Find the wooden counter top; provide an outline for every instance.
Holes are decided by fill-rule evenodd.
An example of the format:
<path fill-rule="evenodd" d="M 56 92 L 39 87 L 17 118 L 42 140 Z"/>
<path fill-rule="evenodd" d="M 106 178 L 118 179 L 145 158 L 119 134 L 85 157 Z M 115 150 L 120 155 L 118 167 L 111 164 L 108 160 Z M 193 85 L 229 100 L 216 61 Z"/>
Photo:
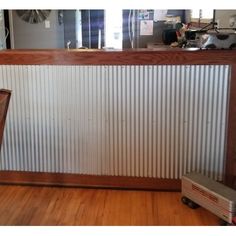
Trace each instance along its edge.
<path fill-rule="evenodd" d="M 91 49 L 87 50 L 83 49 L 57 50 L 6 50 L 0 51 L 0 64 L 11 65 L 84 65 L 161 65 L 190 64 L 236 64 L 236 50 L 209 50 L 189 49 L 171 48 L 167 49 L 163 48 L 156 48 L 154 49 L 144 49 L 122 50 L 101 50 Z"/>

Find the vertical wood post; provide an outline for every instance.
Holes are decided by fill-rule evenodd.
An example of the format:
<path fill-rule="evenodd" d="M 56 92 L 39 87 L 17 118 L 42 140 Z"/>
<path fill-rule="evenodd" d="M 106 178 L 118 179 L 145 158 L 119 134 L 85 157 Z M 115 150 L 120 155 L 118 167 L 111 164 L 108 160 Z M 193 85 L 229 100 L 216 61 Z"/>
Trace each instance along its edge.
<path fill-rule="evenodd" d="M 236 189 L 236 63 L 232 64 L 231 71 L 231 76 L 229 92 L 229 105 L 228 120 L 227 139 L 225 167 L 225 176 L 224 183 L 229 186 L 235 189 Z"/>

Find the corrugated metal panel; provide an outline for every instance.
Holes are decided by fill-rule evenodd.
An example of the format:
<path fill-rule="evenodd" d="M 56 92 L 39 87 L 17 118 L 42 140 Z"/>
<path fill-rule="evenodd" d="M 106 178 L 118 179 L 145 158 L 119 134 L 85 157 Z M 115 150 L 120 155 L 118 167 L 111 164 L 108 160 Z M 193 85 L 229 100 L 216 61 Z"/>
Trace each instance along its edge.
<path fill-rule="evenodd" d="M 180 178 L 184 173 L 196 170 L 208 175 L 218 180 L 222 180 L 223 164 L 225 149 L 225 139 L 228 89 L 230 67 L 223 65 L 207 66 L 209 65 L 175 66 L 10 66 L 2 65 L 0 69 L 0 86 L 13 91 L 8 114 L 1 156 L 1 170 L 15 170 L 106 175 L 139 176 L 165 178 Z"/>

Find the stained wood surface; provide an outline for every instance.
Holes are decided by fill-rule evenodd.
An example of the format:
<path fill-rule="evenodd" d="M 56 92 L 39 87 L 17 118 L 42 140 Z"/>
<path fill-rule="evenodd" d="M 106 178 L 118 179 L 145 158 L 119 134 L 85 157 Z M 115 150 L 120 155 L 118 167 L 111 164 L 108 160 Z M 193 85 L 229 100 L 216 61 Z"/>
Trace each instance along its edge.
<path fill-rule="evenodd" d="M 0 89 L 0 150 L 1 148 L 1 147 L 3 135 L 5 124 L 8 108 L 11 95 L 11 91 L 3 89 Z"/>
<path fill-rule="evenodd" d="M 0 171 L 0 183 L 11 184 L 37 185 L 65 186 L 100 187 L 112 188 L 133 189 L 141 189 L 164 190 L 181 190 L 181 181 L 178 179 L 163 179 L 153 178 L 139 177 L 117 176 L 106 176 L 74 174 L 60 173 L 50 173 L 36 172 L 14 171 Z"/>
<path fill-rule="evenodd" d="M 229 186 L 235 189 L 236 189 L 236 65 L 235 63 L 232 67 L 231 72 L 231 78 L 229 92 L 229 110 L 228 119 L 227 138 L 227 142 L 226 151 L 227 149 L 226 158 L 225 180 L 224 182 Z"/>
<path fill-rule="evenodd" d="M 188 49 L 143 49 L 116 51 L 92 50 L 79 50 L 73 49 L 75 50 L 4 50 L 0 51 L 0 64 L 11 65 L 158 65 L 175 65 L 184 64 L 191 65 L 198 64 L 196 65 L 211 64 L 231 64 L 236 63 L 236 50 L 210 50 Z"/>
<path fill-rule="evenodd" d="M 0 225 L 59 225 L 67 226 L 76 225 L 84 225 L 88 226 L 101 225 L 113 225 L 118 226 L 125 225 L 136 226 L 163 225 L 167 226 L 178 225 L 199 225 L 219 225 L 219 219 L 207 210 L 200 208 L 193 210 L 182 204 L 180 200 L 181 196 L 179 192 L 134 191 L 126 190 L 85 189 L 75 188 L 41 187 L 12 186 L 0 186 Z"/>

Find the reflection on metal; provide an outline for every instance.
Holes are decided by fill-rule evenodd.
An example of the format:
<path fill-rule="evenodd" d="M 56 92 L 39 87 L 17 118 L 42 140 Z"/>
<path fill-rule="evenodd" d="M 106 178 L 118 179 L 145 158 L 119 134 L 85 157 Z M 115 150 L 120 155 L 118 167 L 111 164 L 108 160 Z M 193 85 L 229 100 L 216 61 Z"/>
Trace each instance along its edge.
<path fill-rule="evenodd" d="M 230 67 L 226 65 L 209 66 L 205 65 L 187 66 L 59 66 L 10 66 L 2 65 L 0 69 L 0 86 L 12 90 L 12 98 L 7 119 L 0 162 L 0 170 L 14 170 L 89 174 L 102 175 L 141 176 L 175 179 L 190 171 L 198 171 L 218 180 L 222 180 L 223 164 L 225 151 L 228 86 L 229 82 Z"/>

